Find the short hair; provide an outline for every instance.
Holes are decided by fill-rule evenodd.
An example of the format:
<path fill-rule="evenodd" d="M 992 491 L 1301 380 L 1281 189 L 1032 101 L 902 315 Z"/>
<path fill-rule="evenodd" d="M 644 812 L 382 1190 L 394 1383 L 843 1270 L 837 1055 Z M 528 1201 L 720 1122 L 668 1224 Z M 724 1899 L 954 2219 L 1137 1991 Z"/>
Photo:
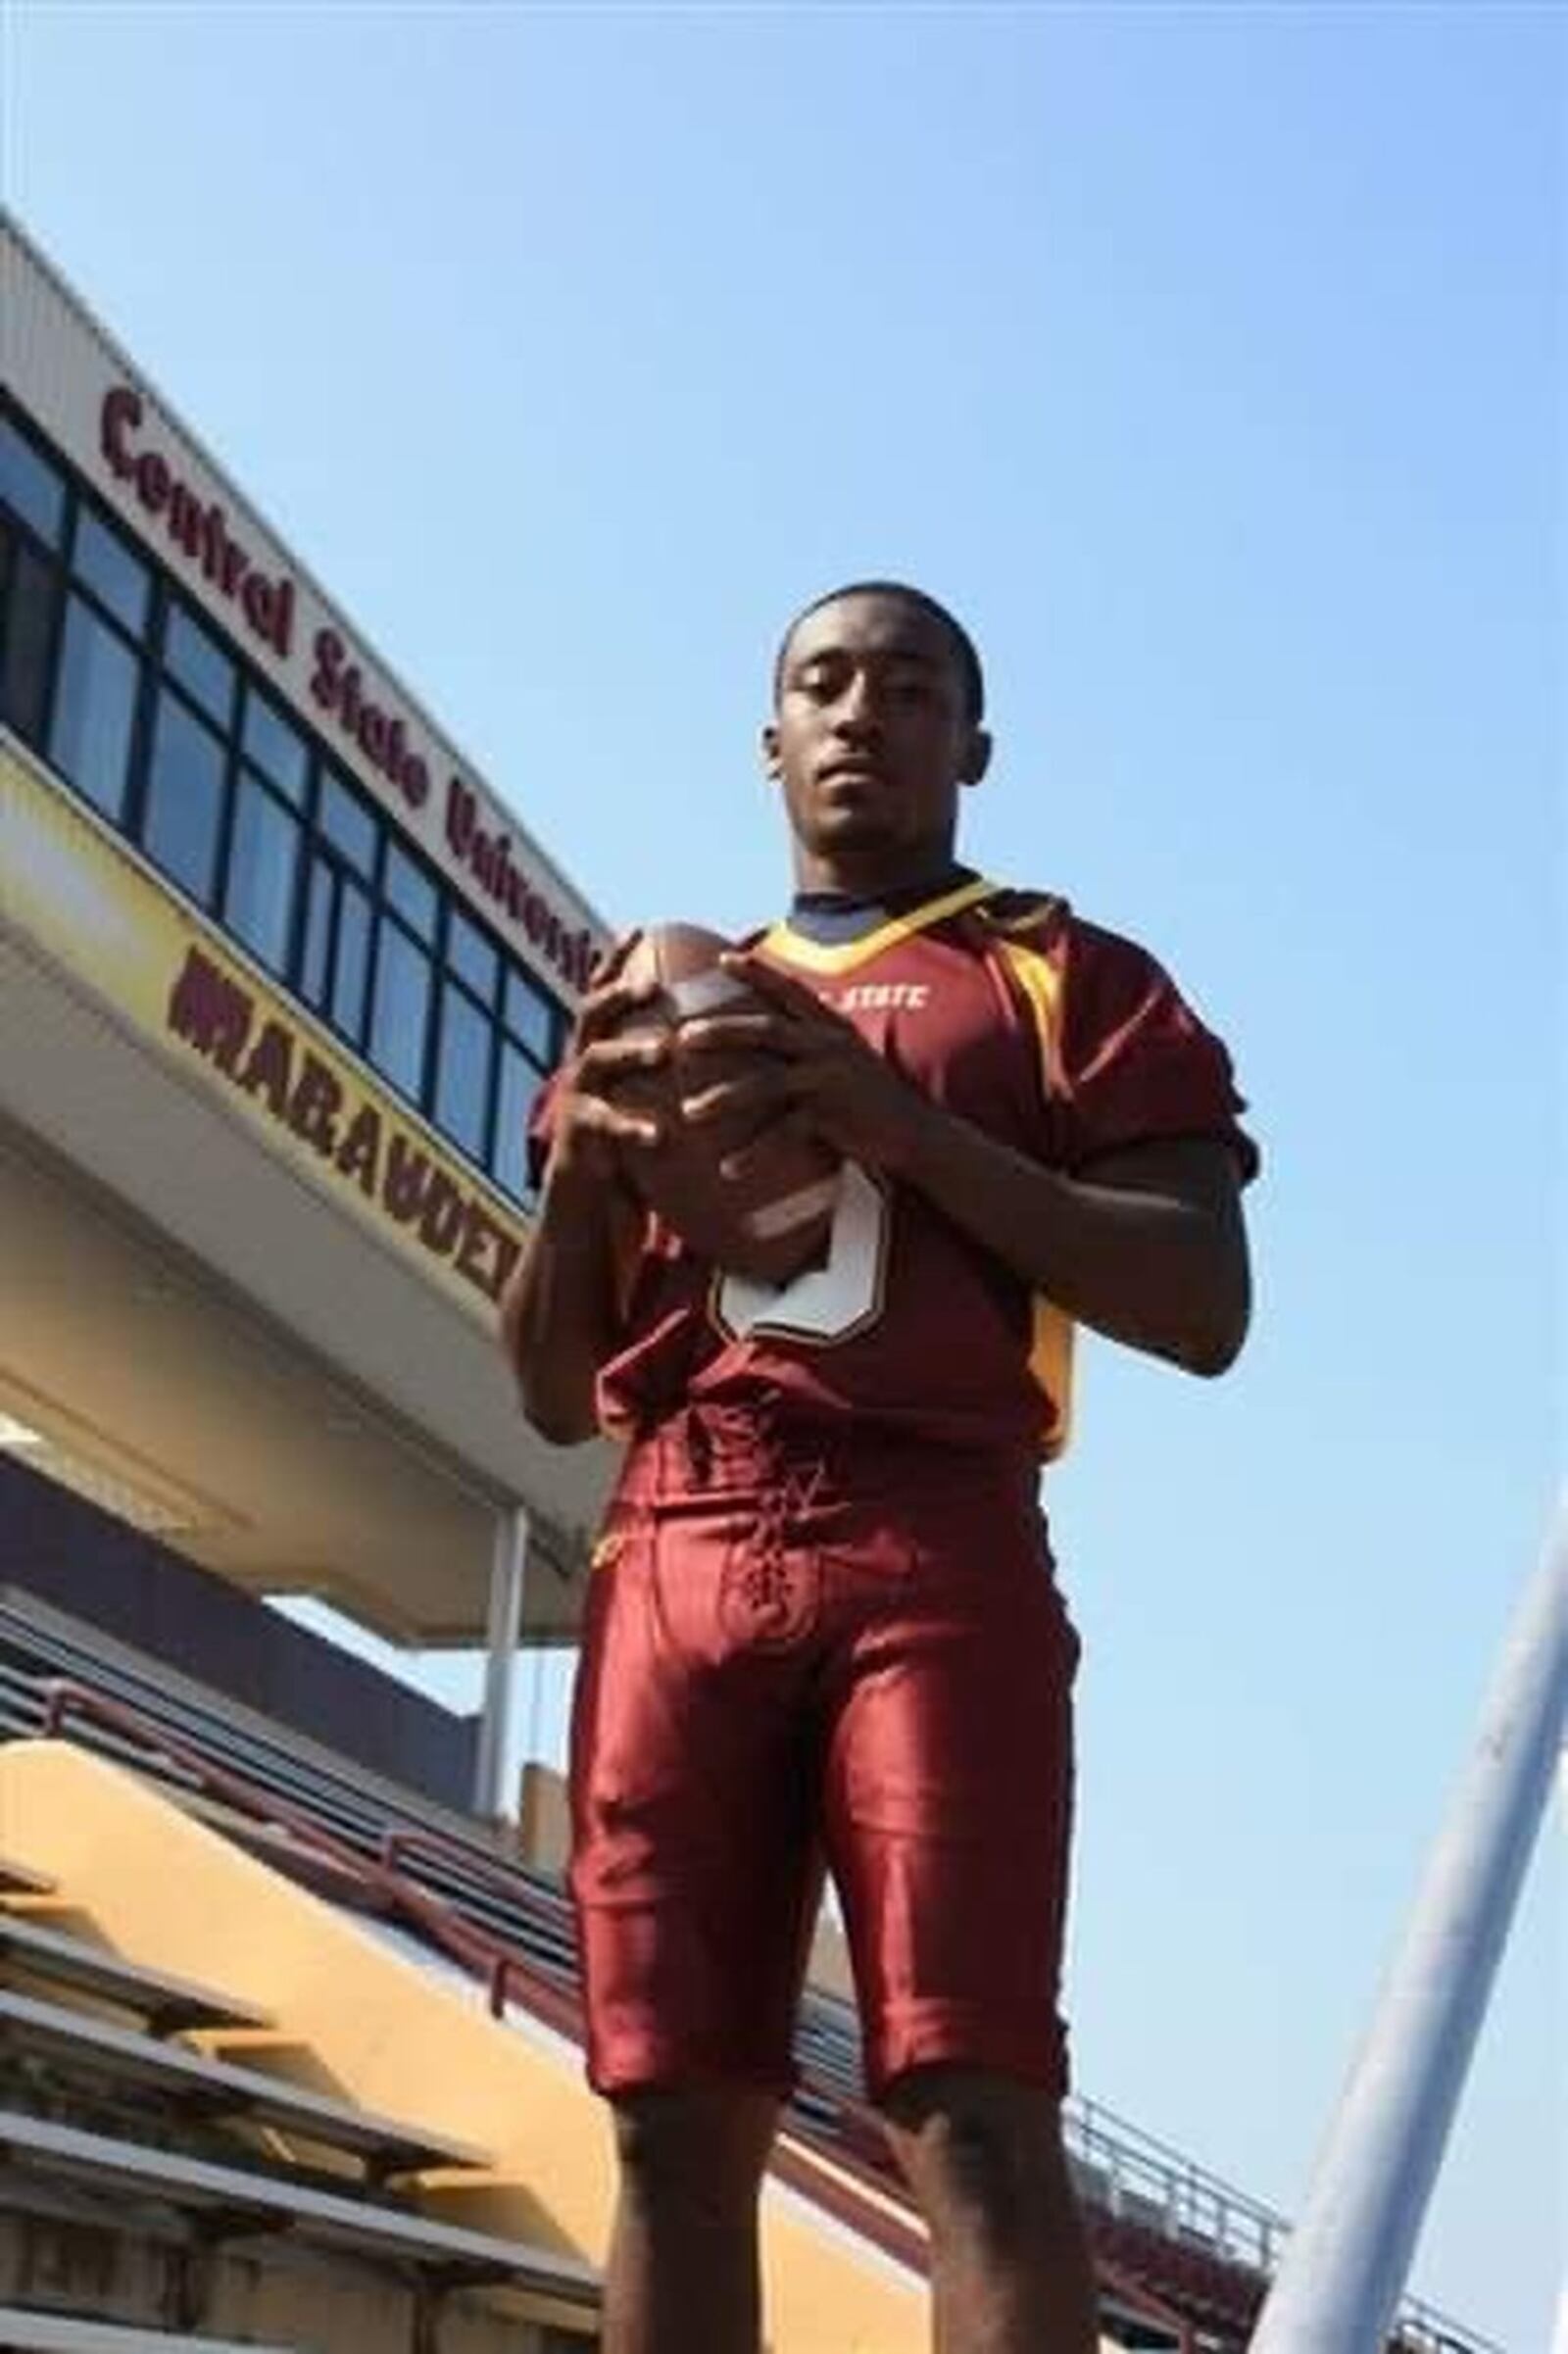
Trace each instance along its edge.
<path fill-rule="evenodd" d="M 968 632 L 950 611 L 929 594 L 907 583 L 876 579 L 853 582 L 820 595 L 797 613 L 783 635 L 775 661 L 773 681 L 775 702 L 781 690 L 785 662 L 795 634 L 808 618 L 829 605 L 854 597 L 880 596 L 899 600 L 916 609 L 940 625 L 950 645 L 960 679 L 966 719 L 973 725 L 983 720 L 985 704 L 984 675 L 979 654 Z"/>

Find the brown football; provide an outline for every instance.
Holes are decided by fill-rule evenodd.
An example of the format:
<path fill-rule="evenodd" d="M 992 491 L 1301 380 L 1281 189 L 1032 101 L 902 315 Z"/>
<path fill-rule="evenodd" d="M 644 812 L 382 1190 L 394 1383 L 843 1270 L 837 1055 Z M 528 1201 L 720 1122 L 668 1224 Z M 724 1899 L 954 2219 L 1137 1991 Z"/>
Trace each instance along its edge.
<path fill-rule="evenodd" d="M 664 1118 L 666 1141 L 655 1154 L 639 1157 L 634 1177 L 644 1201 L 697 1251 L 727 1271 L 775 1287 L 786 1283 L 822 1256 L 838 1197 L 842 1160 L 827 1146 L 782 1130 L 760 1152 L 743 1177 L 728 1181 L 718 1174 L 722 1158 L 756 1132 L 718 1124 L 682 1127 L 678 1099 L 694 1085 L 692 1070 L 671 1065 L 619 1092 Z M 656 983 L 659 994 L 638 1010 L 627 1027 L 675 1026 L 700 1014 L 744 1008 L 760 1002 L 741 980 L 721 970 L 718 960 L 734 944 L 702 927 L 670 922 L 641 932 L 624 965 L 622 978 Z M 755 1066 L 749 1054 L 704 1054 L 697 1085 L 713 1085 Z"/>

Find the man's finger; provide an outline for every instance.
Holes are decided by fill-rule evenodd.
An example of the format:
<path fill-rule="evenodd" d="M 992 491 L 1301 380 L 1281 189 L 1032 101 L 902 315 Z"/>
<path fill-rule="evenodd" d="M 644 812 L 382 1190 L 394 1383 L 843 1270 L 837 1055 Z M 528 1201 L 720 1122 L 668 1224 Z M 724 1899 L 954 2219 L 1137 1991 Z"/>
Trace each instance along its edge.
<path fill-rule="evenodd" d="M 688 1125 L 703 1126 L 732 1119 L 761 1118 L 790 1100 L 788 1074 L 782 1069 L 767 1072 L 753 1073 L 682 1094 L 680 1101 L 681 1118 Z"/>
<path fill-rule="evenodd" d="M 587 1033 L 602 1034 L 606 1028 L 624 1018 L 631 1011 L 647 1005 L 661 994 L 657 981 L 650 977 L 639 980 L 615 979 L 589 994 L 579 1008 L 575 1031 L 579 1037 Z"/>
<path fill-rule="evenodd" d="M 575 1059 L 575 1082 L 580 1089 L 586 1081 L 590 1092 L 596 1092 L 597 1086 L 639 1073 L 659 1069 L 669 1061 L 671 1042 L 667 1031 L 652 1030 L 600 1039 L 585 1046 Z"/>
<path fill-rule="evenodd" d="M 695 1016 L 680 1025 L 676 1038 L 677 1059 L 689 1053 L 700 1055 L 726 1051 L 764 1051 L 779 1054 L 799 1053 L 808 1042 L 799 1026 L 784 1019 L 777 1010 L 767 1010 L 746 1013 Z"/>
<path fill-rule="evenodd" d="M 642 983 L 613 983 L 603 993 L 597 993 L 585 1003 L 579 1014 L 574 1042 L 580 1052 L 614 1035 L 633 1014 L 642 1009 L 659 994 L 657 982 Z M 644 1034 L 662 1036 L 668 1033 L 666 1025 L 646 1026 Z"/>
<path fill-rule="evenodd" d="M 614 1145 L 647 1150 L 662 1145 L 665 1134 L 664 1124 L 655 1115 L 624 1110 L 600 1096 L 582 1096 L 576 1099 L 573 1117 L 577 1124 L 595 1136 Z"/>
<path fill-rule="evenodd" d="M 781 973 L 753 952 L 735 951 L 726 954 L 719 958 L 721 969 L 739 979 L 784 1010 L 805 1018 L 837 1019 L 808 987 L 792 976 Z"/>
<path fill-rule="evenodd" d="M 643 936 L 643 927 L 633 927 L 616 936 L 593 971 L 593 987 L 595 991 L 602 990 L 617 980 L 632 953 Z"/>

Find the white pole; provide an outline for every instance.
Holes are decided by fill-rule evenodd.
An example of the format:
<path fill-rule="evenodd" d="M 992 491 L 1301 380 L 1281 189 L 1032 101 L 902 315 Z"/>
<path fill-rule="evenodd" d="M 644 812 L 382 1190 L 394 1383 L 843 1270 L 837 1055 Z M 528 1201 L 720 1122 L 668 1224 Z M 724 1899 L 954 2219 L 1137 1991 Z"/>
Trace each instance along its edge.
<path fill-rule="evenodd" d="M 1563 2265 L 1563 2283 L 1556 2294 L 1556 2328 L 1551 2332 L 1551 2354 L 1568 2354 L 1568 2265 Z M 1568 1749 L 1560 1749 L 1556 1763 L 1556 1801 L 1563 1814 L 1563 1832 L 1568 1832 Z"/>
<path fill-rule="evenodd" d="M 497 1513 L 489 1597 L 484 1693 L 476 1750 L 473 1800 L 474 1811 L 485 1819 L 498 1820 L 506 1810 L 506 1767 L 528 1543 L 528 1515 L 521 1505 Z"/>
<path fill-rule="evenodd" d="M 1450 1805 L 1406 1930 L 1316 2167 L 1308 2197 L 1251 2341 L 1251 2354 L 1380 2354 L 1398 2300 L 1540 1822 L 1549 1799 L 1568 1695 L 1568 1497 L 1563 1496 L 1540 1569 L 1527 1586 L 1484 1708 L 1479 1741 Z"/>

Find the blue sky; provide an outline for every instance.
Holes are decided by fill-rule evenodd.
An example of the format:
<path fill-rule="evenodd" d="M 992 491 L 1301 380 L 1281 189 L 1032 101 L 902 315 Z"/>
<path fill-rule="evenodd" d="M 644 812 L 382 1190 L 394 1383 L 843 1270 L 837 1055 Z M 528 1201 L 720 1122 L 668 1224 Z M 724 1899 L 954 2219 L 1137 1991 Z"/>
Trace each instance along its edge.
<path fill-rule="evenodd" d="M 1568 26 L 1549 9 L 468 9 L 40 7 L 14 0 L 4 35 L 6 199 L 301 555 L 608 915 L 755 922 L 785 890 L 785 843 L 752 753 L 774 635 L 796 603 L 845 575 L 907 573 L 956 606 L 987 654 L 1000 754 L 969 813 L 971 856 L 1151 941 L 1232 1043 L 1268 1163 L 1254 1204 L 1259 1314 L 1248 1358 L 1217 1388 L 1092 1348 L 1077 1450 L 1054 1481 L 1058 1551 L 1087 1648 L 1072 2004 L 1079 2084 L 1258 2195 L 1294 2207 L 1561 1475 L 1565 1079 L 1562 526 Z M 1565 2233 L 1562 1825 L 1538 1860 L 1423 2245 L 1416 2285 L 1522 2354 L 1544 2345 Z"/>

